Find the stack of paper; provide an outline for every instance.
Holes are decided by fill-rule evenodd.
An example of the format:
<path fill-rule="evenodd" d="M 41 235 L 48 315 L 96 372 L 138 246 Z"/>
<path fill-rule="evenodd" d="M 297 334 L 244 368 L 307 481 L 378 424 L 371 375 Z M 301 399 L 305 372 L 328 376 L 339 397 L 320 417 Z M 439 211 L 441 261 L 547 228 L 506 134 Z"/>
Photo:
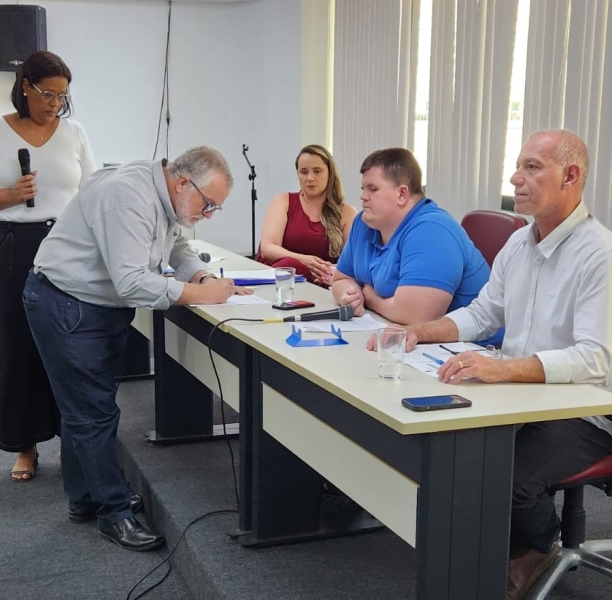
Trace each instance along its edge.
<path fill-rule="evenodd" d="M 338 318 L 333 320 L 336 325 L 342 332 L 355 331 L 373 331 L 386 328 L 387 324 L 376 320 L 369 314 L 367 313 L 360 317 L 354 317 L 350 320 L 341 322 Z M 304 331 L 330 332 L 330 324 L 329 320 L 322 320 L 320 321 L 313 321 L 300 323 L 296 323 L 295 327 Z"/>
<path fill-rule="evenodd" d="M 454 343 L 434 344 L 419 344 L 410 352 L 405 354 L 404 363 L 432 376 L 437 376 L 439 366 L 454 355 L 460 352 L 471 351 L 477 351 L 482 352 L 486 351 L 483 347 L 473 343 L 467 342 L 452 342 Z"/>
<path fill-rule="evenodd" d="M 275 284 L 275 269 L 271 268 L 267 269 L 245 270 L 225 270 L 223 276 L 234 280 L 235 285 L 256 285 Z M 295 280 L 297 282 L 302 282 L 306 280 L 304 276 L 296 275 Z"/>

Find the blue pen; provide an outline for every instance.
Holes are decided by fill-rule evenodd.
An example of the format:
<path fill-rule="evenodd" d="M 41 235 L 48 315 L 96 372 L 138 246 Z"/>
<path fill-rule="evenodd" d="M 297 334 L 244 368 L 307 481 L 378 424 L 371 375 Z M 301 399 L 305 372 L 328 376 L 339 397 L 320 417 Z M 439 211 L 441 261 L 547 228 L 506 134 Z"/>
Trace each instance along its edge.
<path fill-rule="evenodd" d="M 220 277 L 223 278 L 224 278 L 224 270 L 221 266 L 220 271 Z"/>
<path fill-rule="evenodd" d="M 444 361 L 426 353 L 423 353 L 423 356 L 439 365 L 443 365 L 445 361 Z"/>

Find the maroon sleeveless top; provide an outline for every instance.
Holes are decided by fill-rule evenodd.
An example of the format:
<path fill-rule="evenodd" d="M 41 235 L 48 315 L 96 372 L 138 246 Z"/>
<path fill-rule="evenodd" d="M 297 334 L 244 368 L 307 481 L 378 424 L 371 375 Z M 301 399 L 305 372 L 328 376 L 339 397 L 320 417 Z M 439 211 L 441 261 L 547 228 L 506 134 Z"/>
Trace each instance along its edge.
<path fill-rule="evenodd" d="M 299 193 L 289 193 L 289 200 L 287 216 L 287 222 L 283 238 L 282 246 L 292 252 L 316 256 L 326 261 L 333 262 L 337 262 L 329 256 L 329 241 L 324 227 L 321 222 L 312 222 L 308 216 L 303 210 Z"/>
<path fill-rule="evenodd" d="M 324 227 L 321 222 L 312 222 L 301 206 L 300 192 L 289 192 L 289 198 L 287 216 L 287 222 L 281 246 L 289 251 L 302 254 L 315 256 L 335 264 L 338 260 L 329 256 L 329 241 Z M 276 264 L 283 259 L 277 259 L 277 261 L 266 261 L 258 251 L 257 260 L 271 266 L 285 266 Z M 302 274 L 306 275 L 307 271 Z"/>

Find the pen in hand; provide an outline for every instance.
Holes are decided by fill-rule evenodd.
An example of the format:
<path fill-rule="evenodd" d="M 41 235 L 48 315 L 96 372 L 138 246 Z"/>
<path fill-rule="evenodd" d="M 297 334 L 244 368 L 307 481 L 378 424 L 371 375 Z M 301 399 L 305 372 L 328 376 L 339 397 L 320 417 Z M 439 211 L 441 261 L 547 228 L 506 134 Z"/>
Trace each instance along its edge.
<path fill-rule="evenodd" d="M 423 353 L 423 356 L 439 365 L 443 365 L 445 361 L 444 361 L 426 353 Z"/>
<path fill-rule="evenodd" d="M 224 278 L 224 270 L 222 266 L 220 269 L 220 278 Z"/>
<path fill-rule="evenodd" d="M 458 351 L 451 350 L 451 349 L 441 344 L 439 344 L 439 347 L 452 354 L 453 355 L 457 355 L 461 353 Z"/>

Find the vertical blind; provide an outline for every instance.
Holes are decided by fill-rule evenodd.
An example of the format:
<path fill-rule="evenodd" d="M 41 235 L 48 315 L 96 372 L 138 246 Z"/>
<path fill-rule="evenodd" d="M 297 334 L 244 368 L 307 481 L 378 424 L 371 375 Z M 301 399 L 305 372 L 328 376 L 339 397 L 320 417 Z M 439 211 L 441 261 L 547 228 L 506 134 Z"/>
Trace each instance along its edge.
<path fill-rule="evenodd" d="M 499 208 L 509 103 L 511 71 L 518 0 L 441 0 L 433 2 L 431 66 L 427 193 L 457 218 L 476 208 Z"/>
<path fill-rule="evenodd" d="M 359 206 L 360 186 L 359 168 L 364 158 L 374 150 L 394 146 L 407 146 L 409 104 L 414 114 L 414 100 L 411 93 L 416 77 L 416 61 L 411 60 L 412 15 L 414 0 L 335 0 L 333 118 L 333 152 L 344 185 L 347 201 Z"/>
<path fill-rule="evenodd" d="M 433 5 L 429 110 L 428 157 L 418 157 L 421 162 L 427 160 L 428 194 L 459 218 L 466 212 L 478 207 L 499 207 L 514 35 L 518 0 L 434 0 Z M 335 0 L 335 15 L 333 121 L 333 151 L 343 177 L 349 201 L 356 203 L 359 193 L 357 173 L 362 159 L 374 149 L 395 146 L 412 147 L 414 142 L 414 117 L 420 2 L 416 0 Z"/>
<path fill-rule="evenodd" d="M 427 162 L 427 193 L 458 218 L 474 208 L 499 208 L 504 157 L 518 0 L 434 0 L 432 18 L 427 157 L 416 157 Z M 333 149 L 350 202 L 359 205 L 359 163 L 374 149 L 399 145 L 414 147 L 414 117 L 420 0 L 335 0 L 333 102 Z M 590 211 L 612 229 L 612 110 L 607 108 L 612 97 L 612 15 L 608 0 L 531 0 L 524 105 L 523 139 L 538 129 L 568 128 L 585 138 L 591 157 L 591 170 L 584 197 Z"/>
<path fill-rule="evenodd" d="M 612 111 L 608 108 L 612 94 L 612 21 L 612 11 L 607 0 L 559 1 L 532 2 L 528 56 L 523 139 L 536 130 L 546 128 L 565 128 L 576 132 L 585 140 L 589 149 L 591 168 L 584 194 L 584 200 L 590 212 L 609 228 L 612 228 Z"/>

